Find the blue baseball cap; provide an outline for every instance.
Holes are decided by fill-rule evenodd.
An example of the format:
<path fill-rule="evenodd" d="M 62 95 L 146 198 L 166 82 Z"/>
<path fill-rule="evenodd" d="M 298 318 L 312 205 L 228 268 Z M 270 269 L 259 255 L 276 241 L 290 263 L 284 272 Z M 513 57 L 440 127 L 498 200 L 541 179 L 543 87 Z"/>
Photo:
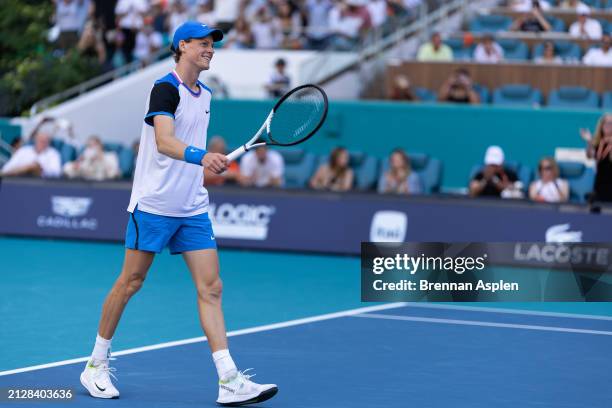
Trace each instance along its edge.
<path fill-rule="evenodd" d="M 223 34 L 221 30 L 208 27 L 207 25 L 194 21 L 187 21 L 178 27 L 174 34 L 171 48 L 174 50 L 178 49 L 179 43 L 182 40 L 187 40 L 195 38 L 203 38 L 212 35 L 213 41 L 216 42 L 222 40 Z"/>

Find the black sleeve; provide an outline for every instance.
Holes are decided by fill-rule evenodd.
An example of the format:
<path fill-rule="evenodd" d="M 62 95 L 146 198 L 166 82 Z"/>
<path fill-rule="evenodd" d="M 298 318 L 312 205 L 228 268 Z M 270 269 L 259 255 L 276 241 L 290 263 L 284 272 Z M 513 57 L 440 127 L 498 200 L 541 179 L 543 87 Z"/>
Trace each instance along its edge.
<path fill-rule="evenodd" d="M 179 96 L 178 89 L 173 85 L 167 82 L 162 82 L 155 85 L 151 91 L 149 102 L 149 108 L 144 120 L 148 125 L 153 126 L 153 118 L 157 115 L 165 115 L 173 118 L 179 102 Z"/>
<path fill-rule="evenodd" d="M 480 171 L 473 177 L 473 180 L 479 181 L 483 179 L 484 177 L 483 173 L 484 172 Z"/>

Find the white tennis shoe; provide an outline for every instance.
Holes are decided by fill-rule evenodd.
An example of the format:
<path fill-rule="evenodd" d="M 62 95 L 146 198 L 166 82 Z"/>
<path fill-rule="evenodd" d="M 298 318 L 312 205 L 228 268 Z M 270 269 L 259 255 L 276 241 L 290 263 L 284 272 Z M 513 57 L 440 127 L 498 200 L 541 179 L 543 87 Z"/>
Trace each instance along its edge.
<path fill-rule="evenodd" d="M 116 369 L 109 367 L 109 361 L 105 360 L 101 361 L 90 359 L 87 363 L 84 370 L 79 377 L 82 384 L 88 391 L 92 397 L 109 399 L 112 398 L 118 398 L 120 394 L 111 381 L 111 376 L 116 379 L 113 373 Z"/>
<path fill-rule="evenodd" d="M 273 397 L 278 391 L 276 384 L 258 384 L 249 380 L 253 375 L 246 374 L 250 369 L 241 372 L 239 371 L 235 377 L 226 381 L 219 381 L 219 395 L 216 402 L 220 405 L 225 406 L 239 406 L 243 405 L 263 402 Z"/>

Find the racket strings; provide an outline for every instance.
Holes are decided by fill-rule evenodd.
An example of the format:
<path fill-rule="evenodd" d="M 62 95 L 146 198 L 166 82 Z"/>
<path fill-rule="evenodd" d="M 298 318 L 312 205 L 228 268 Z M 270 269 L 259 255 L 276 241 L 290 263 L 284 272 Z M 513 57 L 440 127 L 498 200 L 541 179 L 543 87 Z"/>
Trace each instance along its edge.
<path fill-rule="evenodd" d="M 316 131 L 323 119 L 326 113 L 326 103 L 324 94 L 317 88 L 313 86 L 309 86 L 298 90 L 292 93 L 277 106 L 274 116 L 270 124 L 270 133 L 269 138 L 273 143 L 282 145 L 295 144 L 307 138 Z"/>

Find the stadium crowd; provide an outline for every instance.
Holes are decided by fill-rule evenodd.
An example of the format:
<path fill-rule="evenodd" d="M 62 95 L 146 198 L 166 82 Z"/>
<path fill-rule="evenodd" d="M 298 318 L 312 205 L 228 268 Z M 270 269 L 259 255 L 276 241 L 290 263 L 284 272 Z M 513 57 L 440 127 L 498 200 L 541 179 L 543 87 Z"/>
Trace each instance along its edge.
<path fill-rule="evenodd" d="M 179 25 L 188 20 L 196 20 L 208 25 L 218 27 L 227 34 L 223 47 L 246 49 L 320 49 L 349 50 L 356 46 L 361 38 L 373 29 L 382 28 L 394 21 L 408 17 L 424 0 L 86 0 L 54 0 L 55 8 L 49 39 L 55 43 L 59 53 L 76 48 L 83 54 L 96 56 L 100 62 L 107 70 L 135 59 L 147 64 L 159 50 L 168 46 L 174 32 Z"/>
<path fill-rule="evenodd" d="M 23 176 L 93 180 L 99 181 L 131 177 L 138 151 L 138 142 L 129 148 L 121 150 L 106 148 L 99 138 L 94 136 L 89 137 L 84 145 L 76 144 L 70 125 L 64 121 L 45 118 L 32 132 L 30 144 L 20 140 L 15 143 L 15 152 L 10 159 L 0 170 L 0 177 Z M 570 184 L 561 177 L 559 165 L 553 157 L 544 157 L 539 161 L 534 179 L 525 185 L 517 173 L 517 167 L 509 164 L 501 147 L 492 144 L 485 152 L 483 162 L 472 175 L 468 187 L 468 194 L 472 197 L 526 198 L 539 202 L 566 202 L 570 200 Z M 218 175 L 204 168 L 206 186 L 217 186 L 231 184 L 247 187 L 270 187 L 283 188 L 285 184 L 285 149 L 273 150 L 264 146 L 246 153 L 239 162 L 233 162 L 225 173 Z M 302 174 L 304 181 L 292 186 L 338 192 L 345 192 L 358 189 L 358 165 L 354 163 L 350 153 L 345 147 L 336 147 L 326 157 L 320 157 L 312 174 Z M 579 133 L 585 144 L 586 156 L 595 160 L 596 172 L 592 198 L 601 201 L 612 201 L 612 114 L 603 114 L 598 122 L 594 133 L 587 129 L 580 129 Z M 396 148 L 376 168 L 378 176 L 371 188 L 382 194 L 426 194 L 422 172 L 417 171 L 412 167 L 410 155 L 400 148 Z M 213 136 L 208 143 L 209 152 L 227 154 L 229 150 L 225 141 L 221 136 Z M 70 148 L 71 156 L 65 157 L 66 146 Z M 126 152 L 129 162 L 121 164 Z M 61 146 L 62 155 L 54 146 Z"/>

